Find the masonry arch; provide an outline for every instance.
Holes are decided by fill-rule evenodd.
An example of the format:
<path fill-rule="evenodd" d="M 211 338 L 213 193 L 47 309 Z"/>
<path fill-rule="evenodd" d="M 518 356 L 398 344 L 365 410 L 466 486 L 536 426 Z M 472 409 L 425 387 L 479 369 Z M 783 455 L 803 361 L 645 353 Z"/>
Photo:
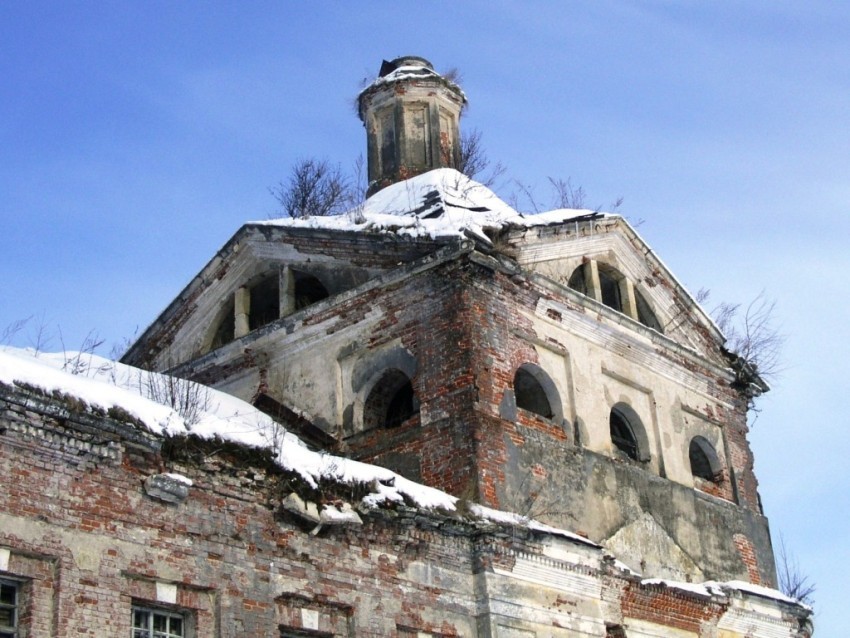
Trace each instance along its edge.
<path fill-rule="evenodd" d="M 646 326 L 662 333 L 661 325 L 646 298 L 634 283 L 613 266 L 594 260 L 589 260 L 576 267 L 568 281 L 568 286 L 575 291 L 595 299 L 613 310 L 624 314 Z"/>
<path fill-rule="evenodd" d="M 516 407 L 538 415 L 544 418 L 559 420 L 563 417 L 560 397 L 557 388 L 549 375 L 538 365 L 531 363 L 524 363 L 518 367 L 514 375 L 513 388 Z"/>
<path fill-rule="evenodd" d="M 662 327 L 655 314 L 651 306 L 639 289 L 635 286 L 634 291 L 638 321 L 642 324 L 658 332 L 663 334 Z"/>
<path fill-rule="evenodd" d="M 326 287 L 319 278 L 312 274 L 296 269 L 292 269 L 292 304 L 295 311 L 300 310 L 316 303 L 330 296 Z"/>
<path fill-rule="evenodd" d="M 692 476 L 713 482 L 718 482 L 722 474 L 722 465 L 714 447 L 706 438 L 698 435 L 691 439 L 689 447 L 689 459 Z"/>
<path fill-rule="evenodd" d="M 396 428 L 419 412 L 419 403 L 415 395 L 411 379 L 403 371 L 396 368 L 384 370 L 376 379 L 367 393 L 363 406 L 363 429 L 384 428 Z"/>
<path fill-rule="evenodd" d="M 649 450 L 649 443 L 645 429 L 639 416 L 628 404 L 621 402 L 614 405 L 610 411 L 609 420 L 610 436 L 615 451 L 633 460 L 644 462 L 649 461 L 650 457 Z"/>
<path fill-rule="evenodd" d="M 602 262 L 593 261 L 598 277 L 594 279 L 592 261 L 588 261 L 575 268 L 568 281 L 568 286 L 580 293 L 594 298 L 616 311 L 624 313 L 624 305 L 623 301 L 624 293 L 623 288 L 626 284 L 626 278 L 616 268 Z"/>
<path fill-rule="evenodd" d="M 212 323 L 212 329 L 209 334 L 208 345 L 204 350 L 214 350 L 223 346 L 233 341 L 235 337 L 234 301 L 231 295 L 227 302 L 223 304 L 217 313 Z"/>
<path fill-rule="evenodd" d="M 588 295 L 589 288 L 587 280 L 589 267 L 587 263 L 583 263 L 574 269 L 568 280 L 568 287 L 584 295 Z"/>

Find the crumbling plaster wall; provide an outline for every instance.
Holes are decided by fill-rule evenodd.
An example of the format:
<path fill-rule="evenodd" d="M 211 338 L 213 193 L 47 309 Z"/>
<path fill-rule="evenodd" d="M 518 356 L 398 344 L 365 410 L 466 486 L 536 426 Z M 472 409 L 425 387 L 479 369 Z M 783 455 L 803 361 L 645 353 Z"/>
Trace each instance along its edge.
<path fill-rule="evenodd" d="M 471 323 L 464 299 L 465 261 L 440 260 L 438 255 L 431 261 L 408 265 L 260 329 L 227 346 L 178 368 L 176 373 L 213 386 L 251 402 L 260 392 L 297 411 L 340 441 L 354 457 L 387 466 L 415 480 L 420 480 L 458 494 L 469 488 L 474 475 L 471 464 L 474 441 L 469 417 L 476 399 L 470 368 Z M 399 428 L 367 430 L 364 426 L 364 403 L 375 382 L 387 369 L 399 369 L 411 378 L 419 413 Z"/>
<path fill-rule="evenodd" d="M 473 303 L 484 313 L 475 323 L 482 331 L 473 367 L 481 394 L 481 419 L 477 465 L 485 503 L 528 514 L 586 534 L 594 540 L 615 542 L 624 560 L 638 571 L 673 578 L 744 578 L 774 584 L 775 574 L 767 524 L 759 509 L 749 448 L 746 442 L 745 403 L 730 386 L 732 374 L 633 321 L 620 322 L 612 310 L 588 303 L 574 291 L 537 285 L 533 278 L 499 276 L 475 278 Z M 515 369 L 528 360 L 543 368 L 557 385 L 563 419 L 560 423 L 522 410 L 504 410 Z M 632 408 L 645 432 L 646 460 L 636 462 L 617 451 L 611 441 L 609 415 L 617 403 Z M 725 470 L 716 484 L 693 478 L 688 454 L 690 439 L 698 433 L 713 443 Z M 755 556 L 756 568 L 734 538 L 736 534 L 746 538 Z"/>
<path fill-rule="evenodd" d="M 591 259 L 614 268 L 629 280 L 648 302 L 660 325 L 665 336 L 686 347 L 692 348 L 717 365 L 728 366 L 719 348 L 723 338 L 711 320 L 678 282 L 673 275 L 625 221 L 618 216 L 555 227 L 537 227 L 511 233 L 504 238 L 507 250 L 515 254 L 518 262 L 526 271 L 537 273 L 556 283 L 566 287 L 573 272 L 581 265 Z"/>
<path fill-rule="evenodd" d="M 238 288 L 251 285 L 264 275 L 277 273 L 288 267 L 316 276 L 332 296 L 361 285 L 368 280 L 397 267 L 398 263 L 412 263 L 438 250 L 439 246 L 430 242 L 388 237 L 381 241 L 352 234 L 341 235 L 313 229 L 284 228 L 260 224 L 249 224 L 242 227 L 150 326 L 122 359 L 124 363 L 160 371 L 171 369 L 209 352 L 217 328 L 228 311 Z"/>
<path fill-rule="evenodd" d="M 627 633 L 651 637 L 684 636 L 741 638 L 746 635 L 807 638 L 806 610 L 773 600 L 741 595 L 708 597 L 660 585 L 644 584 L 595 546 L 573 538 L 403 507 L 364 512 L 362 526 L 328 527 L 311 535 L 311 525 L 279 508 L 280 498 L 293 488 L 290 478 L 264 464 L 251 465 L 250 455 L 236 458 L 190 449 L 173 449 L 135 424 L 98 414 L 72 398 L 0 386 L 0 576 L 21 583 L 24 629 L 28 637 L 129 635 L 134 604 L 189 614 L 197 636 L 256 636 L 310 630 L 333 636 L 406 636 L 503 638 L 507 636 L 606 637 L 608 625 L 626 627 Z M 180 499 L 170 503 L 151 496 L 145 486 L 164 472 L 178 472 L 193 482 Z"/>

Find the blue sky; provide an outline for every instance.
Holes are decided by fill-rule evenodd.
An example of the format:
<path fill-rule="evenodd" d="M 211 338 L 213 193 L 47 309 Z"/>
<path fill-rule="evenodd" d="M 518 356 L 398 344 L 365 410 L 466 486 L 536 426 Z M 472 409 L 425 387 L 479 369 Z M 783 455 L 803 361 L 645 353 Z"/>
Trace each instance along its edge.
<path fill-rule="evenodd" d="M 28 346 L 41 323 L 53 337 L 48 349 L 74 349 L 93 329 L 111 345 L 145 328 L 243 222 L 276 214 L 270 191 L 297 158 L 317 155 L 348 166 L 364 151 L 365 133 L 351 106 L 363 79 L 376 73 L 382 59 L 411 54 L 428 57 L 440 71 L 458 66 L 470 104 L 463 126 L 480 130 L 489 155 L 507 165 L 509 176 L 535 186 L 543 196 L 546 176 L 567 177 L 584 188 L 593 207 L 624 197 L 623 212 L 688 288 L 711 288 L 714 300 L 745 302 L 762 292 L 777 302 L 778 325 L 787 336 L 784 373 L 764 400 L 751 436 L 764 505 L 775 535 L 781 531 L 805 571 L 817 582 L 818 636 L 844 635 L 841 611 L 850 588 L 850 497 L 846 488 L 850 450 L 843 396 L 850 373 L 847 330 L 850 217 L 850 124 L 850 4 L 831 2 L 560 2 L 385 2 L 381 3 L 5 2 L 0 5 L 0 206 L 2 225 L 0 329 L 31 314 L 35 317 L 13 342 Z"/>

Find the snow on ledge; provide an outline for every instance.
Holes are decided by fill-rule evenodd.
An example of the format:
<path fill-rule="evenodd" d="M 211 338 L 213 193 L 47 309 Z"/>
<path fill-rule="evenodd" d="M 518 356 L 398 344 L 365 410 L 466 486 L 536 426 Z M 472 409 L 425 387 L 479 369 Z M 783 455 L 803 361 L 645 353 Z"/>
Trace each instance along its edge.
<path fill-rule="evenodd" d="M 317 486 L 320 480 L 331 480 L 341 483 L 370 485 L 372 490 L 361 502 L 365 507 L 379 507 L 384 504 L 411 501 L 424 510 L 458 511 L 458 498 L 437 489 L 413 482 L 387 469 L 309 449 L 294 435 L 286 431 L 269 417 L 250 405 L 232 396 L 201 385 L 203 410 L 189 423 L 173 409 L 154 400 L 158 389 L 166 385 L 167 377 L 86 353 L 38 353 L 32 350 L 0 346 L 0 382 L 10 385 L 25 385 L 37 387 L 49 394 L 55 391 L 72 396 L 105 411 L 117 406 L 146 425 L 153 433 L 164 436 L 194 434 L 204 438 L 218 437 L 248 446 L 272 449 L 280 466 L 297 473 L 311 486 Z M 480 519 L 494 523 L 522 527 L 594 547 L 600 547 L 586 538 L 518 515 L 472 504 L 468 510 Z M 171 473 L 168 477 L 189 487 L 192 481 L 181 474 Z M 180 379 L 177 383 L 190 383 Z"/>
<path fill-rule="evenodd" d="M 809 608 L 798 600 L 788 596 L 777 590 L 743 581 L 737 580 L 724 582 L 708 581 L 701 583 L 690 583 L 656 578 L 642 579 L 640 585 L 653 586 L 661 586 L 682 591 L 704 597 L 711 597 L 716 595 L 725 596 L 731 591 L 735 591 L 770 599 L 789 604 Z"/>

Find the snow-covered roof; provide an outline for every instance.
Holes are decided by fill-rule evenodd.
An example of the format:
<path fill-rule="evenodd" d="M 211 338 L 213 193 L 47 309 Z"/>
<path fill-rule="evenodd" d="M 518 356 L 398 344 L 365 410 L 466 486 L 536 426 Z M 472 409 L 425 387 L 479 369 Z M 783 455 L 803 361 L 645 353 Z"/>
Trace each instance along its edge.
<path fill-rule="evenodd" d="M 364 88 L 358 95 L 358 99 L 362 96 L 375 88 L 403 81 L 411 81 L 432 79 L 445 83 L 458 93 L 464 102 L 468 101 L 466 95 L 456 83 L 436 72 L 429 62 L 421 58 L 407 57 L 389 63 L 385 62 L 381 70 L 386 71 Z M 399 66 L 394 66 L 397 62 Z"/>
<path fill-rule="evenodd" d="M 607 214 L 587 210 L 559 209 L 532 215 L 526 215 L 517 211 L 501 199 L 489 188 L 451 168 L 439 168 L 391 185 L 377 192 L 360 205 L 341 215 L 317 217 L 275 219 L 251 223 L 297 228 L 308 228 L 371 233 L 392 233 L 413 238 L 442 239 L 456 237 L 472 236 L 488 244 L 487 232 L 501 229 L 553 225 L 591 216 L 603 217 Z"/>

